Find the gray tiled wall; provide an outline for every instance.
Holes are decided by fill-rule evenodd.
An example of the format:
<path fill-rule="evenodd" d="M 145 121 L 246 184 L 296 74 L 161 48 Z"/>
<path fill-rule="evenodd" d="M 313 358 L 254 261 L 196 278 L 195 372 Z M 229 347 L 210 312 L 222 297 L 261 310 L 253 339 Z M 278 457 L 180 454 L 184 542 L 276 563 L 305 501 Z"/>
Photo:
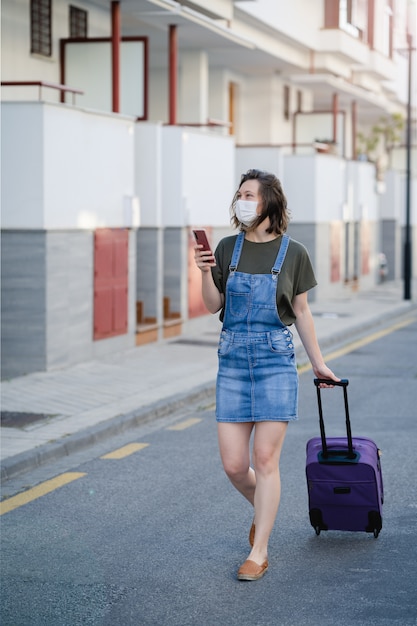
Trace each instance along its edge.
<path fill-rule="evenodd" d="M 6 230 L 1 233 L 2 253 L 1 318 L 1 375 L 3 379 L 10 378 L 34 372 L 68 366 L 133 346 L 135 337 L 136 267 L 136 232 L 130 231 L 129 250 L 129 330 L 126 334 L 98 341 L 93 341 L 94 275 L 94 231 L 10 231 Z"/>
<path fill-rule="evenodd" d="M 32 372 L 65 366 L 86 360 L 92 356 L 93 298 L 93 233 L 81 231 L 58 232 L 32 231 L 2 231 L 2 357 L 2 378 L 14 377 Z"/>
<path fill-rule="evenodd" d="M 164 255 L 163 264 L 163 272 L 164 278 L 163 283 L 164 297 L 169 297 L 171 304 L 171 311 L 181 312 L 183 305 L 183 291 L 185 294 L 185 287 L 183 283 L 184 277 L 184 254 L 186 259 L 187 248 L 184 243 L 183 230 L 180 228 L 172 228 L 164 229 L 163 250 Z"/>
<path fill-rule="evenodd" d="M 401 277 L 401 232 L 400 227 L 395 220 L 382 220 L 381 225 L 381 251 L 386 255 L 388 270 L 387 280 L 393 280 Z"/>
<path fill-rule="evenodd" d="M 41 231 L 2 231 L 1 236 L 1 376 L 4 379 L 36 371 L 45 369 L 47 360 L 46 351 L 46 285 L 45 250 L 46 242 L 45 233 Z"/>
<path fill-rule="evenodd" d="M 160 259 L 161 251 L 161 228 L 141 228 L 137 232 L 136 246 L 137 262 L 136 287 L 137 300 L 144 302 L 144 315 L 147 317 L 154 317 L 159 318 L 161 314 L 160 295 L 160 290 L 157 289 L 159 277 L 159 269 L 161 265 Z M 158 319 L 159 322 L 163 320 Z"/>
<path fill-rule="evenodd" d="M 51 231 L 46 234 L 46 277 L 47 331 L 47 369 L 65 366 L 86 360 L 91 357 L 91 349 L 93 325 L 93 232 L 83 231 L 68 231 L 57 232 Z"/>

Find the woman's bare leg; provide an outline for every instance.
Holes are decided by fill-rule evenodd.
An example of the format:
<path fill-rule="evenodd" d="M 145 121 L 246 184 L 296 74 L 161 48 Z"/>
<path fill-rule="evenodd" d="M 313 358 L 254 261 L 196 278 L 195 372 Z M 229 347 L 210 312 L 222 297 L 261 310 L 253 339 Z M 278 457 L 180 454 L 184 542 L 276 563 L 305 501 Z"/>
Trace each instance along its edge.
<path fill-rule="evenodd" d="M 250 466 L 250 439 L 253 426 L 253 422 L 245 423 L 230 423 L 218 422 L 218 436 L 220 453 L 224 469 L 228 477 L 236 489 L 253 505 L 255 492 L 256 480 L 254 471 Z"/>
<path fill-rule="evenodd" d="M 288 423 L 284 422 L 258 422 L 255 427 L 253 451 L 253 460 L 256 477 L 254 499 L 256 530 L 254 544 L 248 559 L 252 560 L 259 564 L 263 563 L 267 557 L 269 539 L 277 514 L 280 500 L 281 488 L 279 465 L 280 457 Z"/>

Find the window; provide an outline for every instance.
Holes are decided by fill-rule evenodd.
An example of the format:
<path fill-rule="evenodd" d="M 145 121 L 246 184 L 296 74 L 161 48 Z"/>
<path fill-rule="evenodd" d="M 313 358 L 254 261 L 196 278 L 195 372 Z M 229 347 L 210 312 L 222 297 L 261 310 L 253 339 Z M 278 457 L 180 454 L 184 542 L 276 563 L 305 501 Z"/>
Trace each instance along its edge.
<path fill-rule="evenodd" d="M 362 41 L 367 41 L 368 8 L 368 0 L 340 0 L 339 9 L 339 23 L 341 28 Z"/>
<path fill-rule="evenodd" d="M 51 4 L 52 0 L 31 0 L 31 53 L 37 54 L 48 57 L 52 57 L 52 11 Z"/>
<path fill-rule="evenodd" d="M 387 0 L 384 10 L 383 27 L 383 51 L 386 56 L 392 58 L 393 48 L 393 4 L 392 0 Z"/>
<path fill-rule="evenodd" d="M 340 28 L 347 32 L 354 37 L 360 39 L 361 41 L 368 42 L 368 14 L 373 11 L 374 0 L 325 0 L 324 24 L 325 28 L 334 29 Z"/>
<path fill-rule="evenodd" d="M 284 86 L 284 119 L 289 121 L 290 117 L 290 90 L 289 86 L 285 85 Z"/>
<path fill-rule="evenodd" d="M 69 10 L 69 34 L 70 38 L 87 38 L 88 34 L 87 29 L 87 21 L 88 13 L 84 10 L 74 6 L 70 5 Z"/>

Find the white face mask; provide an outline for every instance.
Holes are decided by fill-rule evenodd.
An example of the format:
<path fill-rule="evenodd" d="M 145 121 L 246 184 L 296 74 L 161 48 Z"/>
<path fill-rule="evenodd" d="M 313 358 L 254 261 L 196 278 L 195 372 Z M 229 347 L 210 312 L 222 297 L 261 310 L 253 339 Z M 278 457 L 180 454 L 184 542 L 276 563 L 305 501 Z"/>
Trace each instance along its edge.
<path fill-rule="evenodd" d="M 236 214 L 237 219 L 242 223 L 247 226 L 248 226 L 258 217 L 257 210 L 258 203 L 255 201 L 251 201 L 237 200 L 235 208 Z"/>

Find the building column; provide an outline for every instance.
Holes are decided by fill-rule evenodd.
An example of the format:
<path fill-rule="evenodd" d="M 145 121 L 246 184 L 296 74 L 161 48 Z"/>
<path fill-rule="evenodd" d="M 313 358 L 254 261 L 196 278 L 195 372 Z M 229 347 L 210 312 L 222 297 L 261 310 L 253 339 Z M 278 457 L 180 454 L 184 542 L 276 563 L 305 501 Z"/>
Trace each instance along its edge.
<path fill-rule="evenodd" d="M 113 0 L 111 6 L 111 31 L 112 77 L 112 110 L 115 114 L 120 112 L 120 50 L 121 30 L 120 7 L 120 1 Z"/>
<path fill-rule="evenodd" d="M 177 25 L 169 25 L 169 60 L 168 58 L 169 65 L 169 124 L 174 126 L 177 122 L 177 79 L 178 67 L 177 69 L 178 60 Z"/>

